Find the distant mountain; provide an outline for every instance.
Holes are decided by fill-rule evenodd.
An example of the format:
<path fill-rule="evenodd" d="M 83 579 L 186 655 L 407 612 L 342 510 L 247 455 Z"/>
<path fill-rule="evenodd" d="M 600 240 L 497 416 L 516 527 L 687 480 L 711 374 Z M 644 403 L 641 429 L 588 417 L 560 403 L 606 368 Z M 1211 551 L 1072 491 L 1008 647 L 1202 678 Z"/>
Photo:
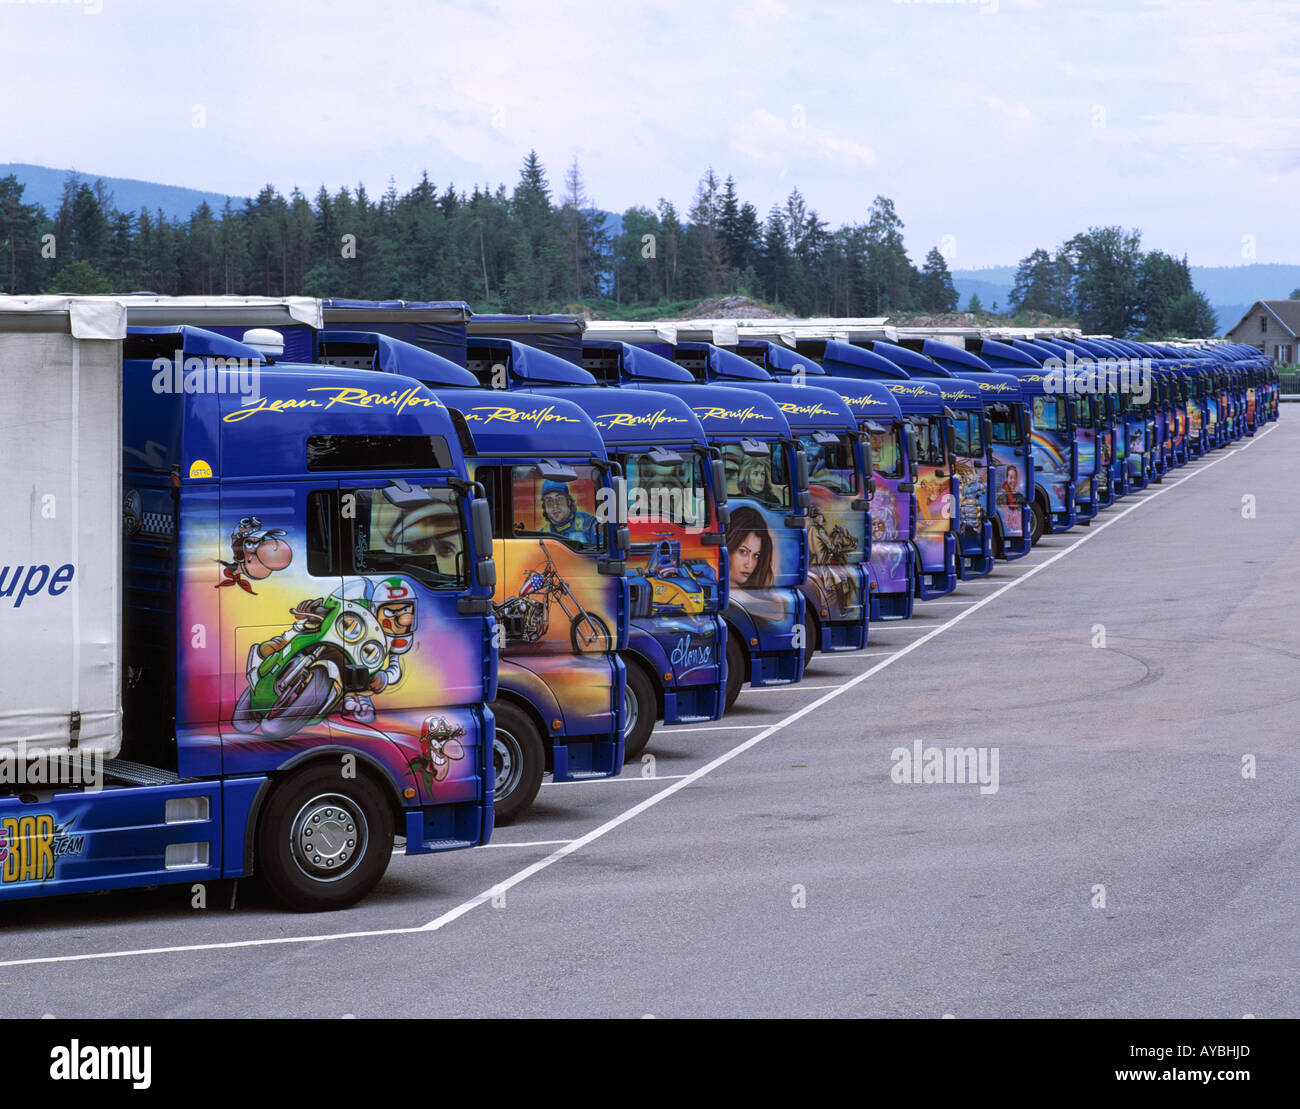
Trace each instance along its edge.
<path fill-rule="evenodd" d="M 991 267 L 984 269 L 952 272 L 952 279 L 959 298 L 958 307 L 962 310 L 966 309 L 972 295 L 978 295 L 981 305 L 985 311 L 992 311 L 995 303 L 998 310 L 1004 312 L 1008 310 L 1014 281 L 1015 267 Z"/>
<path fill-rule="evenodd" d="M 1257 299 L 1286 299 L 1294 289 L 1300 288 L 1300 265 L 1254 263 L 1249 265 L 1225 267 L 1190 266 L 1194 286 L 1205 295 L 1216 313 L 1220 334 L 1234 326 Z M 953 283 L 959 295 L 959 306 L 965 308 L 972 293 L 977 293 L 986 311 L 996 301 L 1001 311 L 1007 309 L 1017 267 L 1011 265 L 952 271 Z"/>
<path fill-rule="evenodd" d="M 79 177 L 91 184 L 101 177 L 112 196 L 115 207 L 122 211 L 138 212 L 142 207 L 152 213 L 161 209 L 169 219 L 187 219 L 204 200 L 219 215 L 228 198 L 241 207 L 247 198 L 235 197 L 178 186 L 166 185 L 131 179 L 105 176 L 78 170 Z M 40 204 L 51 216 L 58 210 L 65 180 L 70 171 L 19 163 L 0 164 L 0 177 L 14 175 L 25 188 L 23 198 L 25 202 Z"/>

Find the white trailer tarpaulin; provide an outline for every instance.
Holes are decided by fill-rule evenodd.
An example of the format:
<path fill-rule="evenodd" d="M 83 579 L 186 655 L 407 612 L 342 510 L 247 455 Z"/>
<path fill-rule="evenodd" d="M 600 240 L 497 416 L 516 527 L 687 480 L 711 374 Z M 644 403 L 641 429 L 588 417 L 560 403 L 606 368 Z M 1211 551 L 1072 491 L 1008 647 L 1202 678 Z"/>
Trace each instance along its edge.
<path fill-rule="evenodd" d="M 9 497 L 0 532 L 0 756 L 71 751 L 114 757 L 121 748 L 121 344 L 127 318 L 122 304 L 109 298 L 0 297 L 0 460 Z"/>

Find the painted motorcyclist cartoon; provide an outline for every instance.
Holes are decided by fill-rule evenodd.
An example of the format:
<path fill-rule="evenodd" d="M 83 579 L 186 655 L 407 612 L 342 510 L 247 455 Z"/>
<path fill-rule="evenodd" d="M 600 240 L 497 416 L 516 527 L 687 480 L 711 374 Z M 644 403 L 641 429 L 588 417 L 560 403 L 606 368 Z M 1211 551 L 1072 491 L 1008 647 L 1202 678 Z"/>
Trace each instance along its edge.
<path fill-rule="evenodd" d="M 544 533 L 576 541 L 585 545 L 593 545 L 599 542 L 596 517 L 590 513 L 579 510 L 577 502 L 566 482 L 550 479 L 544 482 L 541 495 L 542 523 L 540 530 Z"/>
<path fill-rule="evenodd" d="M 234 729 L 248 734 L 258 730 L 272 738 L 285 738 L 333 713 L 362 724 L 372 724 L 376 715 L 371 697 L 399 683 L 403 675 L 402 658 L 412 647 L 417 626 L 417 605 L 413 586 L 404 578 L 393 576 L 374 581 L 364 578 L 349 578 L 329 597 L 302 601 L 290 611 L 296 619 L 291 628 L 251 648 L 247 665 L 248 686 L 237 703 L 231 722 Z"/>
<path fill-rule="evenodd" d="M 232 531 L 230 539 L 232 560 L 217 560 L 222 567 L 222 578 L 215 587 L 237 586 L 249 594 L 257 595 L 249 580 L 264 580 L 276 571 L 285 569 L 292 560 L 292 551 L 287 541 L 285 530 L 277 528 L 265 529 L 258 517 L 243 517 Z"/>
<path fill-rule="evenodd" d="M 494 606 L 494 613 L 505 629 L 508 645 L 511 641 L 533 644 L 545 639 L 549 626 L 551 605 L 556 604 L 570 621 L 570 640 L 574 653 L 597 654 L 607 651 L 610 640 L 609 631 L 602 619 L 586 610 L 559 573 L 545 541 L 539 540 L 545 562 L 525 574 L 517 595 Z"/>

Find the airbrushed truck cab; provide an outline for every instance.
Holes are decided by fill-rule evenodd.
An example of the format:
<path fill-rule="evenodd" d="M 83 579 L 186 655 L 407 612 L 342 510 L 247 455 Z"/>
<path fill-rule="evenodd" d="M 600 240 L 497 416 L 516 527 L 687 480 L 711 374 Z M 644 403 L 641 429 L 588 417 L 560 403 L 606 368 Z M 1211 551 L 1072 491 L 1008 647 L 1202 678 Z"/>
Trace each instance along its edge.
<path fill-rule="evenodd" d="M 627 557 L 631 623 L 626 651 L 625 758 L 636 757 L 646 746 L 656 720 L 677 724 L 714 720 L 723 715 L 725 628 L 720 615 L 727 602 L 726 556 L 723 544 L 727 515 L 721 465 L 713 456 L 695 413 L 679 398 L 665 393 L 618 388 L 619 378 L 640 363 L 663 360 L 641 349 L 616 342 L 597 342 L 580 348 L 580 358 L 593 372 L 557 358 L 517 360 L 510 365 L 508 386 L 513 390 L 564 399 L 584 410 L 601 433 L 610 459 L 623 469 L 630 545 Z"/>
<path fill-rule="evenodd" d="M 66 495 L 70 504 L 103 485 L 120 525 L 121 573 L 109 586 L 120 598 L 123 694 L 119 742 L 107 748 L 102 790 L 41 787 L 0 795 L 6 849 L 1 898 L 261 875 L 279 899 L 296 909 L 337 909 L 358 900 L 381 879 L 400 833 L 410 855 L 486 843 L 492 828 L 489 700 L 495 683 L 485 505 L 473 499 L 459 442 L 447 410 L 415 380 L 308 366 L 266 366 L 257 350 L 196 327 L 153 327 L 127 331 L 111 360 L 98 355 L 68 379 L 100 401 L 70 430 L 86 470 Z M 51 386 L 63 371 L 47 362 L 45 383 L 24 371 L 5 387 Z M 110 550 L 84 556 L 117 566 L 118 526 L 96 538 Z M 88 456 L 91 438 L 111 447 L 117 458 Z M 96 651 L 117 640 L 116 626 Z"/>
<path fill-rule="evenodd" d="M 913 378 L 935 380 L 952 414 L 950 418 L 954 431 L 954 463 L 961 489 L 961 520 L 957 535 L 960 575 L 964 580 L 988 575 L 994 567 L 995 551 L 1006 546 L 998 534 L 1003 527 L 996 511 L 996 491 L 992 480 L 991 429 L 985 411 L 985 395 L 968 377 L 990 370 L 979 358 L 954 345 L 929 338 L 902 339 L 898 346 L 912 355 L 903 366 Z"/>
<path fill-rule="evenodd" d="M 1023 399 L 1028 408 L 1031 455 L 1035 472 L 1033 499 L 1030 504 L 1032 541 L 1036 544 L 1043 534 L 1069 530 L 1077 521 L 1075 499 L 1078 459 L 1074 436 L 1074 413 L 1066 387 L 1066 368 L 1053 354 L 1027 343 L 997 343 L 985 340 L 979 343 L 979 356 L 999 372 L 1014 375 L 1020 385 Z"/>
<path fill-rule="evenodd" d="M 468 471 L 490 507 L 497 581 L 493 597 L 499 651 L 495 754 L 495 802 L 498 822 L 510 821 L 530 806 L 548 769 L 556 782 L 613 776 L 622 771 L 625 669 L 619 653 L 627 644 L 629 603 L 624 567 L 626 532 L 618 520 L 619 484 L 599 432 L 583 410 L 562 399 L 514 394 L 482 385 L 494 369 L 535 359 L 555 361 L 551 356 L 506 340 L 468 341 L 469 370 L 409 344 L 371 333 L 326 330 L 318 335 L 319 358 L 326 363 L 365 364 L 419 379 L 448 407 L 464 437 Z"/>
<path fill-rule="evenodd" d="M 622 387 L 670 393 L 688 403 L 699 420 L 710 446 L 717 449 L 724 465 L 729 519 L 726 535 L 728 593 L 724 617 L 727 628 L 725 705 L 731 707 L 746 680 L 756 686 L 788 684 L 802 680 L 806 642 L 806 605 L 802 589 L 808 566 L 807 509 L 810 503 L 805 460 L 777 403 L 761 393 L 742 393 L 731 386 L 699 383 L 710 345 L 706 343 L 677 344 L 675 330 L 624 324 L 606 324 L 602 334 L 657 353 L 663 358 L 623 364 Z"/>
<path fill-rule="evenodd" d="M 1146 488 L 1154 476 L 1151 454 L 1154 436 L 1153 401 L 1154 392 L 1150 378 L 1140 368 L 1127 367 L 1127 362 L 1116 371 L 1118 354 L 1097 340 L 1076 338 L 1061 341 L 1079 360 L 1092 359 L 1108 380 L 1115 382 L 1117 450 L 1122 470 L 1122 484 L 1117 491 L 1126 494 Z"/>
<path fill-rule="evenodd" d="M 1014 375 L 992 371 L 968 369 L 964 380 L 978 389 L 982 398 L 987 434 L 988 486 L 992 508 L 991 519 L 994 529 L 993 549 L 996 557 L 1012 561 L 1028 554 L 1032 547 L 1032 503 L 1034 496 L 1034 478 L 1028 434 L 1029 416 L 1018 379 Z"/>
<path fill-rule="evenodd" d="M 941 390 L 932 382 L 913 379 L 900 364 L 861 343 L 798 339 L 799 350 L 821 349 L 823 368 L 835 376 L 878 382 L 894 396 L 908 433 L 907 449 L 914 466 L 911 510 L 915 513 L 914 538 L 916 595 L 924 599 L 939 598 L 955 590 L 958 572 L 957 530 L 960 526 L 960 491 L 952 449 L 956 442 L 951 410 L 943 403 Z M 921 358 L 912 352 L 903 350 L 904 357 Z"/>
<path fill-rule="evenodd" d="M 845 343 L 791 336 L 795 344 L 793 358 L 782 349 L 781 358 L 769 357 L 769 363 L 777 366 L 782 380 L 811 380 L 815 385 L 837 392 L 848 407 L 860 432 L 867 436 L 869 461 L 872 471 L 869 501 L 871 536 L 867 571 L 871 621 L 910 619 L 916 591 L 918 556 L 915 545 L 917 512 L 915 489 L 918 468 L 915 459 L 915 437 L 891 391 L 878 381 L 835 375 L 835 367 L 851 366 L 874 360 L 875 356 Z"/>
<path fill-rule="evenodd" d="M 870 544 L 869 495 L 871 483 L 869 458 L 864 458 L 861 436 L 854 416 L 838 393 L 821 387 L 815 376 L 810 380 L 792 367 L 805 362 L 796 352 L 770 344 L 749 341 L 735 345 L 735 353 L 710 345 L 703 353 L 703 380 L 769 396 L 781 410 L 807 462 L 810 503 L 807 515 L 809 566 L 803 586 L 808 621 L 805 667 L 816 649 L 828 653 L 863 649 L 867 645 L 870 610 L 867 564 Z M 693 344 L 677 344 L 688 353 Z"/>
<path fill-rule="evenodd" d="M 1079 420 L 1085 417 L 1091 422 L 1091 439 L 1095 452 L 1094 466 L 1095 490 L 1090 486 L 1077 492 L 1082 496 L 1094 496 L 1097 510 L 1108 507 L 1129 491 L 1126 473 L 1126 440 L 1122 419 L 1119 376 L 1104 362 L 1100 362 L 1090 353 L 1065 344 L 1058 339 L 1036 338 L 1026 342 L 1040 357 L 1056 359 L 1064 366 L 1067 374 L 1078 377 L 1092 389 L 1093 402 L 1086 406 L 1076 405 L 1076 446 L 1080 439 Z M 1088 462 L 1083 456 L 1086 451 L 1081 453 L 1081 473 L 1085 472 Z"/>
<path fill-rule="evenodd" d="M 1039 517 L 1045 509 L 1051 532 L 1070 528 L 1065 510 L 1065 491 L 1069 488 L 1075 524 L 1089 524 L 1101 509 L 1100 459 L 1105 453 L 1105 400 L 1097 401 L 1091 387 L 1102 379 L 1087 371 L 1092 357 L 1048 341 L 1042 343 L 1011 339 L 1010 345 L 1017 352 L 1040 363 L 1047 375 L 1044 389 L 1060 397 L 1069 417 L 1069 433 L 1050 413 L 1037 419 L 1035 442 L 1045 446 L 1045 450 L 1036 453 L 1036 484 L 1043 486 L 1045 503 L 1039 505 Z M 1030 424 L 1035 424 L 1034 405 L 1030 399 Z M 1035 532 L 1035 542 L 1044 529 Z"/>

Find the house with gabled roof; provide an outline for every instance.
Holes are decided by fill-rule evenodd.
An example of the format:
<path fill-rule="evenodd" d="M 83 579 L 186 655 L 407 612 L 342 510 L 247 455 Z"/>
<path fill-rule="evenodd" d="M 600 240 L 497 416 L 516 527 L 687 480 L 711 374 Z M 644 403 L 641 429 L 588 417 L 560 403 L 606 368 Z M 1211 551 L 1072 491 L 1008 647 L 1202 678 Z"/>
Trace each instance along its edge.
<path fill-rule="evenodd" d="M 1226 335 L 1228 341 L 1253 346 L 1272 358 L 1277 366 L 1290 366 L 1300 361 L 1300 300 L 1262 300 L 1256 302 Z"/>

